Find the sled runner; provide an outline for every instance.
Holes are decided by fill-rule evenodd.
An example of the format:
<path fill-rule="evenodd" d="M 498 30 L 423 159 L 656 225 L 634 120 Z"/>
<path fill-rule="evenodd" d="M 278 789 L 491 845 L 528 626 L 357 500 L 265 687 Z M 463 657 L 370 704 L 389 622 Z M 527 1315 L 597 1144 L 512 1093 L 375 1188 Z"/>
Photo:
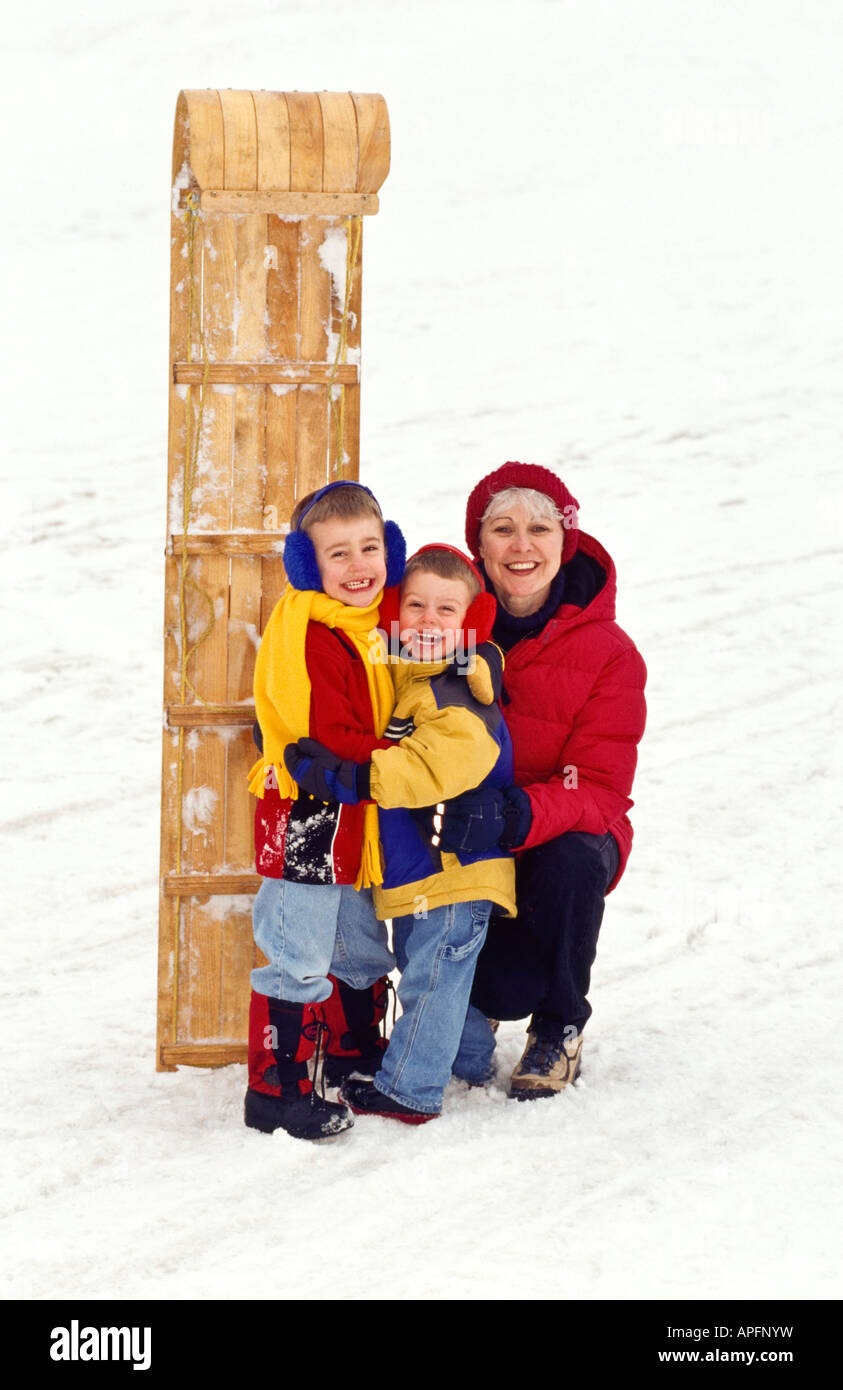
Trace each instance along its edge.
<path fill-rule="evenodd" d="M 260 881 L 254 873 L 252 808 L 245 775 L 256 756 L 252 740 L 254 659 L 260 635 L 285 583 L 281 554 L 286 524 L 297 497 L 334 479 L 358 477 L 362 217 L 378 211 L 377 192 L 390 167 L 387 106 L 378 94 L 183 91 L 178 98 L 174 137 L 171 231 L 170 370 L 157 1066 L 164 1071 L 181 1064 L 208 1066 L 246 1060 L 250 970 L 260 959 L 252 938 L 251 903 Z"/>

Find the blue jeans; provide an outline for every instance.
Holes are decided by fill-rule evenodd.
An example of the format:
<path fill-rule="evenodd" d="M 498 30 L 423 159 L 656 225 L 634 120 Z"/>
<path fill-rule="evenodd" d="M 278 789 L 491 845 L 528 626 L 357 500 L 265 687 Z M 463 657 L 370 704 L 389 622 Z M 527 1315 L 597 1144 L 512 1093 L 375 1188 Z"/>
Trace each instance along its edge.
<path fill-rule="evenodd" d="M 298 1003 L 322 1002 L 330 996 L 333 987 L 327 976 L 329 972 L 356 989 L 364 989 L 395 968 L 395 959 L 389 948 L 385 924 L 375 918 L 370 890 L 357 891 L 352 885 L 310 885 L 279 879 L 264 878 L 253 906 L 253 927 L 255 940 L 270 962 L 251 971 L 251 988 L 262 995 Z"/>
<path fill-rule="evenodd" d="M 453 1075 L 472 1084 L 482 1085 L 491 1080 L 495 1074 L 493 1059 L 496 1043 L 496 1037 L 485 1014 L 472 1005 L 469 1004 L 457 1055 L 452 1066 Z"/>
<path fill-rule="evenodd" d="M 492 904 L 485 899 L 436 907 L 420 917 L 407 916 L 393 919 L 393 940 L 401 976 L 397 992 L 404 1011 L 394 1026 L 382 1064 L 373 1082 L 380 1092 L 399 1103 L 433 1115 L 441 1111 L 444 1088 L 448 1083 L 461 1038 L 477 957 L 485 937 Z"/>

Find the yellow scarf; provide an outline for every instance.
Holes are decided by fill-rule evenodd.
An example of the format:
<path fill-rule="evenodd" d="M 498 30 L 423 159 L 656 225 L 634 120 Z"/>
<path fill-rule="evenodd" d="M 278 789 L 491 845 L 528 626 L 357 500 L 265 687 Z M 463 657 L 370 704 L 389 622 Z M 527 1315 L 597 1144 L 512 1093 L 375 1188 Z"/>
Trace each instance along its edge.
<path fill-rule="evenodd" d="M 381 593 L 374 603 L 364 608 L 345 605 L 321 592 L 295 589 L 289 584 L 272 612 L 261 641 L 255 665 L 254 692 L 257 719 L 264 737 L 264 754 L 249 771 L 249 791 L 263 799 L 267 773 L 271 767 L 281 799 L 293 799 L 299 792 L 284 763 L 283 753 L 285 746 L 309 735 L 311 684 L 304 655 L 308 621 L 318 621 L 345 634 L 363 659 L 376 734 L 380 738 L 388 723 L 394 704 L 394 688 L 388 665 L 381 659 L 380 640 L 375 634 Z M 363 848 L 355 888 L 382 882 L 382 874 L 376 805 L 365 806 Z"/>

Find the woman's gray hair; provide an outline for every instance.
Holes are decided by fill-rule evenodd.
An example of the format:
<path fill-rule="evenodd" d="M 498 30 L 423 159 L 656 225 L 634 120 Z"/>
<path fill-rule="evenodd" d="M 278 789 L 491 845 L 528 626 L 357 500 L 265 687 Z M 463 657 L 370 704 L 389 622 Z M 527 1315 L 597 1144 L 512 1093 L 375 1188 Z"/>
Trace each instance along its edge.
<path fill-rule="evenodd" d="M 488 520 L 508 511 L 514 504 L 523 504 L 532 519 L 556 520 L 563 524 L 563 516 L 556 503 L 546 494 L 532 488 L 510 487 L 493 495 L 481 519 L 480 526 Z"/>

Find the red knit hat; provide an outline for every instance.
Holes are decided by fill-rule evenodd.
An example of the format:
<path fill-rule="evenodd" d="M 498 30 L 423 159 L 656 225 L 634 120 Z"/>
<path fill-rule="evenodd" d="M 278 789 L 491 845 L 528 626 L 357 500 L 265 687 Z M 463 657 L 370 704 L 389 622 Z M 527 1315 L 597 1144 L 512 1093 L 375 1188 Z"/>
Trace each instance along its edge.
<path fill-rule="evenodd" d="M 468 498 L 466 514 L 466 540 L 471 554 L 476 557 L 479 552 L 479 537 L 481 520 L 495 494 L 514 487 L 532 489 L 547 496 L 555 503 L 563 517 L 564 539 L 561 564 L 565 566 L 574 556 L 578 543 L 578 502 L 559 477 L 544 466 L 511 461 L 485 476 L 474 488 Z"/>

